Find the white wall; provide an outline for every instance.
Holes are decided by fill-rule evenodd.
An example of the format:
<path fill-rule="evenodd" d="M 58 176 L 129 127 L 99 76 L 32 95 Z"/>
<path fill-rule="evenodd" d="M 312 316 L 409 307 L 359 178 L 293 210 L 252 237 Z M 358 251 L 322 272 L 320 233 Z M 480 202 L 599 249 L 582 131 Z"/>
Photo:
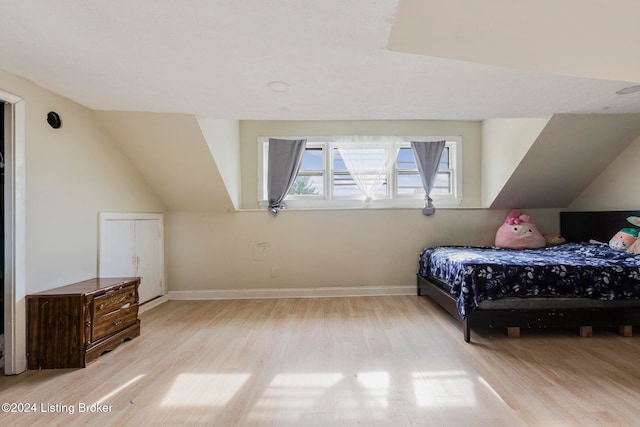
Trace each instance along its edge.
<path fill-rule="evenodd" d="M 128 160 L 97 124 L 91 111 L 21 78 L 0 70 L 0 88 L 24 98 L 26 121 L 25 139 L 26 203 L 26 291 L 32 293 L 97 276 L 98 211 L 111 211 L 162 212 L 164 207 Z M 63 126 L 59 129 L 53 129 L 45 122 L 48 111 L 56 111 L 62 116 Z"/>
<path fill-rule="evenodd" d="M 212 212 L 169 212 L 165 218 L 167 225 L 166 244 L 170 291 L 238 290 L 247 289 L 344 287 L 357 286 L 414 286 L 419 252 L 423 247 L 443 244 L 466 245 L 492 245 L 497 229 L 507 215 L 507 210 L 467 209 L 438 210 L 432 217 L 423 216 L 420 209 L 374 210 L 282 211 L 275 217 L 265 211 L 243 211 L 236 213 Z M 558 213 L 554 210 L 531 210 L 526 212 L 534 217 L 539 228 L 545 233 L 557 233 Z"/>

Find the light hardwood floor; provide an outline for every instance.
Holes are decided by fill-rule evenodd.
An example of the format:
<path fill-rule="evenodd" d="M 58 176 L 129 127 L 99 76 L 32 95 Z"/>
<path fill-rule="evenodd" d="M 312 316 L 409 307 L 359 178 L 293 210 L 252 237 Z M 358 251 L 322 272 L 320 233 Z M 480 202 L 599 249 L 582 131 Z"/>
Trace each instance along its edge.
<path fill-rule="evenodd" d="M 0 378 L 0 402 L 36 404 L 36 413 L 0 413 L 0 425 L 66 425 L 155 426 L 176 425 L 247 426 L 566 426 L 637 425 L 640 419 L 640 337 L 623 338 L 608 330 L 595 330 L 592 338 L 579 338 L 577 330 L 522 330 L 522 338 L 509 339 L 503 330 L 473 330 L 471 345 L 463 342 L 460 324 L 423 296 L 386 297 L 217 301 L 170 301 L 142 314 L 142 336 L 101 357 L 84 369 L 31 371 L 16 376 Z M 82 404 L 108 405 L 109 413 L 79 413 Z"/>

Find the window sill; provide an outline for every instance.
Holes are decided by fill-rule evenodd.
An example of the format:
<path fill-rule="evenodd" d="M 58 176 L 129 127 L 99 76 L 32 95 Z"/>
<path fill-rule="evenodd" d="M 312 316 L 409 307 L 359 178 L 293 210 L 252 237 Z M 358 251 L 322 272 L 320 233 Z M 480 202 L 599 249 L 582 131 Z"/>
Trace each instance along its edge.
<path fill-rule="evenodd" d="M 418 200 L 412 199 L 410 200 L 373 200 L 367 203 L 363 201 L 353 200 L 336 200 L 328 201 L 324 200 L 310 201 L 290 200 L 285 202 L 287 206 L 287 210 L 373 210 L 396 209 L 422 209 L 424 206 L 424 200 Z M 434 200 L 434 206 L 438 209 L 455 209 L 461 207 L 462 200 L 454 199 L 447 200 Z M 267 205 L 266 201 L 259 201 L 260 209 L 266 209 Z"/>

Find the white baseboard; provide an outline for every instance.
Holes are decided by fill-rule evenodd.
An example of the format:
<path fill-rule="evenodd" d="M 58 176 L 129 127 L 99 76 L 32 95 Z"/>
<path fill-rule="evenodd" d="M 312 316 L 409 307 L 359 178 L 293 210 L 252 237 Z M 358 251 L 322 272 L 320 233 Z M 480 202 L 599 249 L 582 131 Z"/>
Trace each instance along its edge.
<path fill-rule="evenodd" d="M 139 313 L 149 310 L 158 306 L 163 303 L 164 303 L 170 300 L 169 299 L 168 295 L 162 295 L 162 296 L 155 298 L 144 303 L 140 305 L 139 306 Z"/>
<path fill-rule="evenodd" d="M 168 300 L 213 300 L 236 299 L 259 299 L 282 298 L 307 298 L 340 297 L 382 296 L 401 295 L 417 295 L 416 285 L 413 286 L 373 286 L 349 287 L 294 288 L 252 289 L 226 290 L 177 291 L 169 291 L 168 296 Z"/>

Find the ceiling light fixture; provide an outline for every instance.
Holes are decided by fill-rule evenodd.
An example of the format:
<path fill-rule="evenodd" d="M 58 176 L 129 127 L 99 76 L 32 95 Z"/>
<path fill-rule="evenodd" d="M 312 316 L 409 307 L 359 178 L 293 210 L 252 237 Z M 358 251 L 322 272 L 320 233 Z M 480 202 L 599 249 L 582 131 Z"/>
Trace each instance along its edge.
<path fill-rule="evenodd" d="M 637 92 L 640 92 L 640 85 L 634 85 L 636 86 L 632 86 L 621 89 L 617 91 L 616 90 L 616 94 L 622 95 L 629 94 Z"/>
<path fill-rule="evenodd" d="M 279 81 L 272 81 L 267 84 L 268 88 L 274 91 L 279 92 L 284 92 L 288 90 L 289 88 L 289 84 L 285 82 Z"/>

